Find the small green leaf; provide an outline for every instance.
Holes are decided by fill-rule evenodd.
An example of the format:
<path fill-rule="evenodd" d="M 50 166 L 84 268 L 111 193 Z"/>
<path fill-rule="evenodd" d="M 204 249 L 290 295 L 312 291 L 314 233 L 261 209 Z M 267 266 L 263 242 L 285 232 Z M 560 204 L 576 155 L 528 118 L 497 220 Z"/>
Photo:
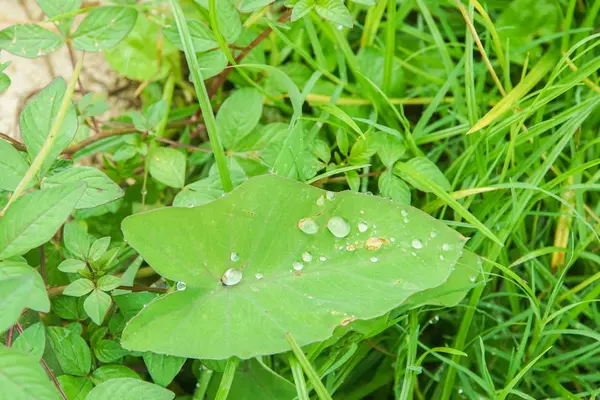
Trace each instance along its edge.
<path fill-rule="evenodd" d="M 214 49 L 218 47 L 218 44 L 212 32 L 208 26 L 201 21 L 193 20 L 187 20 L 189 30 L 195 52 L 199 53 Z M 163 31 L 165 37 L 176 47 L 180 50 L 184 50 L 176 24 L 173 21 L 168 28 L 167 26 Z"/>
<path fill-rule="evenodd" d="M 84 182 L 88 185 L 86 189 L 76 205 L 75 209 L 93 208 L 116 200 L 123 197 L 124 193 L 122 189 L 107 176 L 104 173 L 93 167 L 81 166 L 83 167 L 72 167 L 50 177 L 46 178 L 42 181 L 42 189 L 49 188 L 61 185 L 77 182 Z"/>
<path fill-rule="evenodd" d="M 63 239 L 66 249 L 74 256 L 82 260 L 86 260 L 88 256 L 90 247 L 90 238 L 85 229 L 80 223 L 73 221 L 66 224 L 63 229 Z"/>
<path fill-rule="evenodd" d="M 104 365 L 97 369 L 92 373 L 91 379 L 93 380 L 94 384 L 98 385 L 108 380 L 118 378 L 128 378 L 141 379 L 137 373 L 131 369 L 123 365 L 115 364 L 111 364 L 107 365 Z"/>
<path fill-rule="evenodd" d="M 97 287 L 101 290 L 107 292 L 105 291 L 110 291 L 116 288 L 120 285 L 121 285 L 121 278 L 111 275 L 105 275 L 100 278 L 97 283 Z"/>
<path fill-rule="evenodd" d="M 88 395 L 86 400 L 104 400 L 108 399 L 131 400 L 170 400 L 176 397 L 174 393 L 159 386 L 141 380 L 130 378 L 117 378 L 108 380 L 95 387 Z"/>
<path fill-rule="evenodd" d="M 274 0 L 242 0 L 240 4 L 238 6 L 239 11 L 243 13 L 248 13 L 258 9 L 260 9 L 274 2 Z"/>
<path fill-rule="evenodd" d="M 153 178 L 166 185 L 176 188 L 183 188 L 185 184 L 186 156 L 179 151 L 174 149 L 163 147 L 155 148 L 150 155 L 149 171 Z"/>
<path fill-rule="evenodd" d="M 94 289 L 90 295 L 86 299 L 84 303 L 84 308 L 89 317 L 93 320 L 92 321 L 98 325 L 101 325 L 112 303 L 111 297 L 102 291 L 98 289 Z"/>
<path fill-rule="evenodd" d="M 108 237 L 103 237 L 99 239 L 95 240 L 90 249 L 88 258 L 92 260 L 97 260 L 107 251 L 111 241 L 111 237 L 107 236 Z"/>
<path fill-rule="evenodd" d="M 419 173 L 425 176 L 446 191 L 451 190 L 451 184 L 437 166 L 426 157 L 416 157 L 405 162 Z M 430 188 L 421 184 L 409 175 L 399 171 L 399 176 L 406 181 L 419 190 L 426 192 L 430 192 Z"/>
<path fill-rule="evenodd" d="M 77 104 L 77 108 L 81 116 L 92 117 L 99 116 L 109 110 L 109 106 L 107 102 L 100 96 L 93 93 L 88 93 L 80 99 Z"/>
<path fill-rule="evenodd" d="M 20 334 L 14 342 L 12 347 L 30 355 L 39 361 L 43 356 L 46 342 L 44 327 L 42 322 L 38 322 L 25 329 L 22 334 Z"/>
<path fill-rule="evenodd" d="M 293 7 L 291 17 L 291 21 L 294 22 L 305 16 L 307 14 L 315 7 L 315 0 L 299 0 Z"/>
<path fill-rule="evenodd" d="M 155 130 L 157 125 L 166 117 L 168 110 L 168 103 L 164 100 L 160 100 L 149 107 L 144 114 L 148 122 L 148 126 L 150 127 L 150 130 Z"/>
<path fill-rule="evenodd" d="M 119 343 L 113 340 L 101 340 L 94 348 L 94 353 L 97 359 L 102 362 L 107 363 L 116 362 L 128 354 L 127 350 L 123 349 Z"/>
<path fill-rule="evenodd" d="M 0 190 L 13 191 L 17 186 L 29 168 L 29 164 L 25 160 L 21 152 L 17 151 L 12 145 L 5 141 L 0 139 Z"/>
<path fill-rule="evenodd" d="M 220 135 L 222 139 L 224 147 L 228 149 L 235 149 L 236 144 L 252 131 L 257 125 L 262 115 L 263 97 L 257 89 L 253 88 L 243 88 L 236 91 L 224 101 L 216 116 L 216 120 Z"/>
<path fill-rule="evenodd" d="M 217 75 L 223 71 L 227 65 L 228 61 L 224 53 L 220 50 L 213 50 L 198 55 L 197 57 L 198 61 L 202 74 L 203 79 L 208 79 L 213 77 Z"/>
<path fill-rule="evenodd" d="M 38 0 L 37 2 L 44 13 L 50 18 L 74 11 L 80 8 L 82 0 Z M 64 36 L 68 36 L 70 31 L 71 26 L 75 18 L 71 17 L 69 18 L 63 18 L 59 21 L 56 21 L 55 24 L 60 31 Z"/>
<path fill-rule="evenodd" d="M 323 111 L 328 113 L 334 116 L 345 124 L 349 127 L 360 136 L 364 138 L 364 134 L 360 128 L 352 118 L 344 111 L 340 108 L 334 105 L 329 104 L 325 104 L 320 107 L 324 110 Z"/>
<path fill-rule="evenodd" d="M 22 254 L 49 241 L 68 217 L 81 196 L 85 189 L 85 184 L 71 184 L 49 189 L 33 191 L 22 196 L 15 201 L 5 213 L 4 217 L 0 221 L 0 259 L 5 259 L 13 256 Z"/>
<path fill-rule="evenodd" d="M 143 356 L 144 362 L 154 382 L 160 386 L 167 387 L 172 381 L 177 374 L 178 374 L 186 360 L 186 358 L 171 356 L 150 352 L 146 352 Z"/>
<path fill-rule="evenodd" d="M 216 2 L 216 13 L 219 30 L 225 40 L 229 43 L 234 43 L 238 38 L 242 32 L 243 27 L 240 16 L 235 7 L 233 0 L 220 0 Z"/>
<path fill-rule="evenodd" d="M 87 376 L 91 368 L 91 352 L 86 342 L 81 336 L 81 325 L 77 324 L 72 324 L 65 327 L 54 327 L 56 326 L 47 327 L 47 336 L 51 347 L 62 369 L 66 374 L 80 376 Z"/>
<path fill-rule="evenodd" d="M 388 169 L 393 167 L 396 161 L 397 161 L 406 153 L 406 149 L 402 140 L 395 136 L 382 132 L 378 132 L 377 134 L 383 135 L 378 144 L 377 154 L 378 154 L 382 162 Z"/>
<path fill-rule="evenodd" d="M 324 162 L 327 163 L 330 161 L 331 157 L 331 151 L 329 147 L 328 143 L 323 140 L 318 139 L 314 141 L 313 147 L 313 151 L 316 156 Z"/>
<path fill-rule="evenodd" d="M 83 309 L 83 298 L 77 298 L 69 296 L 60 295 L 52 298 L 51 302 L 51 306 L 52 312 L 61 318 L 67 320 L 78 321 L 83 320 L 87 318 Z"/>
<path fill-rule="evenodd" d="M 349 147 L 349 143 L 348 136 L 345 130 L 343 129 L 337 129 L 336 132 L 336 142 L 340 151 L 343 155 L 347 155 L 348 153 Z"/>
<path fill-rule="evenodd" d="M 63 294 L 67 296 L 80 297 L 85 295 L 95 289 L 95 285 L 91 280 L 84 278 L 80 278 L 71 283 L 64 289 Z"/>
<path fill-rule="evenodd" d="M 95 52 L 112 48 L 119 44 L 135 26 L 138 15 L 136 9 L 115 6 L 95 7 L 82 22 L 72 36 L 73 42 L 75 48 L 82 51 Z"/>
<path fill-rule="evenodd" d="M 11 80 L 9 76 L 8 75 L 4 73 L 0 73 L 0 93 L 7 91 L 11 84 Z"/>
<path fill-rule="evenodd" d="M 34 357 L 24 354 L 18 350 L 9 348 L 4 346 L 0 346 L 0 385 L 4 398 L 12 400 L 60 400 L 61 396 L 38 361 Z"/>
<path fill-rule="evenodd" d="M 20 123 L 21 133 L 28 152 L 32 160 L 37 156 L 48 136 L 51 128 L 55 121 L 66 90 L 66 82 L 61 78 L 57 78 L 37 94 L 27 104 L 20 116 Z M 47 156 L 45 161 L 40 171 L 40 175 L 44 175 L 60 154 L 64 148 L 68 146 L 73 139 L 77 131 L 78 123 L 76 113 L 74 106 L 70 104 L 54 144 Z"/>
<path fill-rule="evenodd" d="M 317 0 L 316 3 L 315 9 L 318 14 L 325 19 L 330 21 L 337 25 L 345 26 L 351 28 L 353 25 L 353 18 L 349 11 L 344 4 L 343 0 Z"/>
<path fill-rule="evenodd" d="M 94 387 L 93 383 L 91 379 L 87 377 L 79 377 L 67 375 L 62 375 L 57 378 L 65 394 L 69 400 L 85 400 L 86 396 Z"/>
<path fill-rule="evenodd" d="M 58 270 L 59 270 L 66 273 L 77 273 L 78 271 L 86 268 L 86 263 L 83 261 L 76 259 L 66 259 L 57 266 Z"/>
<path fill-rule="evenodd" d="M 34 24 L 24 24 L 22 25 L 14 25 L 0 31 L 0 48 L 15 55 L 27 58 L 35 58 L 43 56 L 56 50 L 64 44 L 64 39 L 59 35 Z"/>
<path fill-rule="evenodd" d="M 411 195 L 410 190 L 406 183 L 402 180 L 394 175 L 391 170 L 387 170 L 380 176 L 378 182 L 378 186 L 382 196 L 388 197 L 397 202 L 403 204 L 410 204 L 411 200 Z"/>

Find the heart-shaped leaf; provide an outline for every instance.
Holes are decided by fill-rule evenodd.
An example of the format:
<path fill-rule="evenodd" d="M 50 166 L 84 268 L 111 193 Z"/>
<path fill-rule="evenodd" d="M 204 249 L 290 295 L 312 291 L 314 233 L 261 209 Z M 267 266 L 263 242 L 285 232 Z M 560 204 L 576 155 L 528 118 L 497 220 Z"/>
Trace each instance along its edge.
<path fill-rule="evenodd" d="M 461 235 L 419 210 L 378 197 L 349 192 L 331 193 L 305 184 L 270 175 L 252 178 L 231 193 L 215 201 L 197 208 L 168 208 L 135 215 L 125 219 L 122 226 L 126 239 L 158 273 L 169 279 L 185 283 L 186 289 L 171 293 L 152 302 L 130 321 L 122 336 L 122 346 L 128 349 L 204 359 L 222 359 L 234 356 L 246 358 L 289 350 L 284 334 L 289 333 L 302 345 L 327 339 L 337 326 L 346 325 L 354 320 L 378 317 L 402 304 L 412 295 L 444 284 L 461 255 L 465 241 Z"/>

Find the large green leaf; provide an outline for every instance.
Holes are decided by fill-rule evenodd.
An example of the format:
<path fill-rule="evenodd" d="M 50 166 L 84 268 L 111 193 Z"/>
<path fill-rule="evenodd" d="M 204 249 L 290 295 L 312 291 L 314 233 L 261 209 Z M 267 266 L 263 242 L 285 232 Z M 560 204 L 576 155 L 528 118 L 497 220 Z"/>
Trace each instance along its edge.
<path fill-rule="evenodd" d="M 262 114 L 263 98 L 260 92 L 254 88 L 243 88 L 238 90 L 224 101 L 217 114 L 216 119 L 223 144 L 226 149 L 235 149 L 237 143 L 252 131 L 257 126 Z"/>
<path fill-rule="evenodd" d="M 270 175 L 253 178 L 222 198 L 198 208 L 168 208 L 135 215 L 124 220 L 122 227 L 126 239 L 158 273 L 171 280 L 186 282 L 187 289 L 166 295 L 151 303 L 129 322 L 121 338 L 124 348 L 195 358 L 223 359 L 234 355 L 243 358 L 286 351 L 290 348 L 283 334 L 288 332 L 302 345 L 327 339 L 335 328 L 355 320 L 377 317 L 402 304 L 413 294 L 442 285 L 448 278 L 462 251 L 465 241 L 461 235 L 419 210 L 378 197 L 348 192 L 333 194 L 305 184 Z M 228 286 L 221 283 L 225 272 L 234 267 L 244 275 L 239 283 Z M 231 285 L 233 276 L 230 272 L 225 280 Z"/>
<path fill-rule="evenodd" d="M 4 217 L 0 221 L 0 260 L 24 253 L 50 240 L 68 217 L 84 192 L 86 185 L 82 183 L 74 183 L 49 189 L 30 192 L 16 200 L 5 213 Z"/>
<path fill-rule="evenodd" d="M 81 336 L 81 326 L 77 324 L 72 324 L 71 326 L 65 327 L 58 327 L 52 326 L 47 328 L 47 336 L 52 349 L 53 350 L 62 369 L 67 374 L 79 376 L 87 376 L 91 368 L 91 352 L 86 342 Z"/>
<path fill-rule="evenodd" d="M 0 345 L 0 387 L 2 391 L 1 397 L 4 399 L 17 400 L 60 400 L 62 398 L 46 374 L 38 361 L 33 357 L 16 350 Z"/>
<path fill-rule="evenodd" d="M 37 25 L 31 24 L 23 24 L 21 25 L 14 25 L 0 31 L 0 49 L 4 49 L 8 52 L 18 56 L 29 58 L 36 58 L 45 55 L 54 51 L 64 44 L 64 39 L 58 34 L 49 31 Z"/>
<path fill-rule="evenodd" d="M 20 334 L 14 342 L 13 347 L 22 351 L 38 360 L 42 358 L 44 351 L 46 342 L 45 337 L 44 326 L 42 322 L 38 322 L 24 330 L 22 334 Z"/>
<path fill-rule="evenodd" d="M 149 162 L 149 171 L 153 178 L 166 185 L 177 188 L 184 188 L 185 182 L 186 158 L 184 154 L 175 149 L 164 147 L 158 147 L 151 151 Z"/>
<path fill-rule="evenodd" d="M 92 52 L 104 50 L 114 47 L 122 41 L 135 25 L 138 15 L 136 10 L 132 8 L 119 7 L 113 6 L 107 6 L 93 9 L 82 22 L 76 31 L 72 35 L 74 46 L 79 50 Z"/>
<path fill-rule="evenodd" d="M 85 182 L 88 186 L 75 206 L 76 209 L 91 208 L 108 203 L 123 197 L 124 193 L 122 189 L 107 176 L 96 168 L 83 166 L 81 167 L 73 167 L 47 178 L 42 181 L 42 189 L 49 188 L 71 183 L 80 182 Z"/>
<path fill-rule="evenodd" d="M 23 262 L 7 260 L 0 263 L 0 333 L 5 331 L 15 323 L 26 308 L 42 312 L 48 312 L 50 308 L 50 304 L 42 278 L 35 270 Z"/>
<path fill-rule="evenodd" d="M 0 140 L 0 190 L 13 191 L 21 180 L 27 171 L 29 166 L 19 151 L 18 151 L 10 144 L 4 140 Z"/>
<path fill-rule="evenodd" d="M 20 116 L 20 124 L 21 134 L 31 159 L 33 160 L 41 149 L 55 121 L 66 90 L 66 82 L 61 78 L 56 79 L 36 95 L 26 106 Z M 54 144 L 47 156 L 40 172 L 41 176 L 46 172 L 65 147 L 67 147 L 74 137 L 77 131 L 78 124 L 77 117 L 74 106 L 70 104 Z"/>
<path fill-rule="evenodd" d="M 87 396 L 85 400 L 105 400 L 109 399 L 130 400 L 170 400 L 175 397 L 174 393 L 157 385 L 152 384 L 138 379 L 128 378 L 118 378 L 108 380 L 95 387 Z"/>
<path fill-rule="evenodd" d="M 204 52 L 218 47 L 218 44 L 210 28 L 204 23 L 197 20 L 188 20 L 187 22 L 194 49 L 196 53 Z M 170 26 L 164 28 L 163 32 L 165 37 L 175 46 L 180 50 L 185 51 L 175 22 L 172 22 Z"/>

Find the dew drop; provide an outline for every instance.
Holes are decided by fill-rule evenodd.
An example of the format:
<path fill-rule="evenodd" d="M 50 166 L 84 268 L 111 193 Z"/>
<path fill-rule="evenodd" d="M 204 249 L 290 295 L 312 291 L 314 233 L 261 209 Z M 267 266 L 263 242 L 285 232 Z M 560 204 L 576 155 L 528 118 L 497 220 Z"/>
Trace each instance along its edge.
<path fill-rule="evenodd" d="M 444 243 L 441 248 L 442 248 L 443 251 L 448 251 L 450 249 L 450 245 L 445 243 Z"/>
<path fill-rule="evenodd" d="M 343 30 L 343 24 L 342 26 L 341 24 L 337 26 L 337 28 L 339 31 Z"/>
<path fill-rule="evenodd" d="M 418 239 L 414 239 L 411 244 L 413 248 L 417 249 L 421 249 L 423 246 L 422 242 Z"/>
<path fill-rule="evenodd" d="M 360 214 L 363 215 L 365 213 L 364 210 L 360 210 Z"/>
<path fill-rule="evenodd" d="M 227 270 L 221 279 L 222 283 L 228 286 L 232 286 L 237 284 L 241 281 L 242 277 L 242 273 L 240 269 L 232 268 Z"/>
<path fill-rule="evenodd" d="M 311 218 L 304 218 L 299 221 L 297 225 L 300 230 L 307 234 L 314 234 L 318 232 L 319 228 L 315 220 Z"/>
<path fill-rule="evenodd" d="M 396 238 L 394 237 L 390 237 L 390 242 L 395 242 L 396 240 Z"/>
<path fill-rule="evenodd" d="M 474 283 L 476 280 L 476 276 L 470 276 L 470 281 Z"/>
<path fill-rule="evenodd" d="M 327 200 L 332 201 L 334 200 L 336 195 L 335 194 L 334 192 L 328 191 L 327 190 L 326 195 Z"/>
<path fill-rule="evenodd" d="M 409 219 L 408 218 L 404 218 L 403 222 L 404 221 L 406 223 L 410 222 L 409 221 Z"/>
<path fill-rule="evenodd" d="M 442 255 L 440 255 L 439 258 L 440 260 L 444 260 L 444 256 Z"/>
<path fill-rule="evenodd" d="M 305 262 L 311 262 L 313 258 L 312 254 L 308 252 L 304 252 L 302 255 L 302 260 Z"/>
<path fill-rule="evenodd" d="M 367 231 L 368 229 L 368 224 L 365 222 L 360 222 L 358 225 L 358 229 L 360 233 Z"/>
<path fill-rule="evenodd" d="M 300 262 L 297 261 L 293 263 L 292 266 L 294 270 L 299 271 L 303 269 L 304 265 Z"/>
<path fill-rule="evenodd" d="M 320 256 L 319 259 L 321 262 L 325 262 L 327 259 L 328 258 L 324 256 Z"/>
<path fill-rule="evenodd" d="M 408 212 L 406 210 L 402 210 L 401 213 L 402 216 L 406 217 L 408 216 Z"/>
<path fill-rule="evenodd" d="M 263 274 L 261 273 L 257 273 L 256 272 L 255 277 L 257 280 L 261 280 L 263 278 Z"/>
<path fill-rule="evenodd" d="M 371 257 L 370 260 L 371 262 L 375 263 L 379 261 L 380 260 L 376 257 Z"/>
<path fill-rule="evenodd" d="M 187 287 L 185 282 L 181 281 L 176 283 L 176 290 L 181 291 L 185 290 L 186 288 Z"/>
<path fill-rule="evenodd" d="M 321 197 L 320 195 L 316 201 L 316 204 L 319 206 L 323 206 L 325 202 L 325 199 L 323 195 L 321 195 Z"/>
<path fill-rule="evenodd" d="M 230 256 L 230 258 L 232 262 L 236 262 L 240 260 L 240 258 L 237 252 L 232 252 Z"/>
<path fill-rule="evenodd" d="M 431 238 L 435 238 L 437 235 L 438 234 L 434 231 L 432 231 L 431 233 L 430 231 L 430 236 Z"/>
<path fill-rule="evenodd" d="M 333 216 L 335 217 L 330 218 L 328 222 L 327 226 L 330 232 L 335 236 L 339 238 L 346 237 L 350 232 L 350 225 L 344 218 L 337 216 Z"/>

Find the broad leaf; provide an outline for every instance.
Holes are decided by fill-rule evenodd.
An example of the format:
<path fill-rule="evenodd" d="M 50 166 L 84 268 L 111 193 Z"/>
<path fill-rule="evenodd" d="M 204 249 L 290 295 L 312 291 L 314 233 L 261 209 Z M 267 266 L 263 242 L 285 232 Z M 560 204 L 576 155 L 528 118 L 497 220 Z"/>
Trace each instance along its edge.
<path fill-rule="evenodd" d="M 29 355 L 38 360 L 39 360 L 43 357 L 46 341 L 44 327 L 42 322 L 38 322 L 24 330 L 22 334 L 20 334 L 14 342 L 13 347 Z"/>
<path fill-rule="evenodd" d="M 115 364 L 110 364 L 108 365 L 104 365 L 97 369 L 93 372 L 91 378 L 97 386 L 98 385 L 108 380 L 118 378 L 128 378 L 141 379 L 137 373 L 131 369 L 123 365 Z"/>
<path fill-rule="evenodd" d="M 111 297 L 99 289 L 94 289 L 84 302 L 84 308 L 86 312 L 93 322 L 97 324 L 97 325 L 101 325 L 112 303 Z"/>
<path fill-rule="evenodd" d="M 61 78 L 57 78 L 51 83 L 39 92 L 26 106 L 20 116 L 20 127 L 22 136 L 28 152 L 32 160 L 36 157 L 46 140 L 55 121 L 66 90 L 66 82 Z M 63 150 L 73 139 L 77 131 L 78 123 L 74 106 L 70 104 L 54 144 L 48 154 L 39 174 L 43 175 L 50 167 Z"/>
<path fill-rule="evenodd" d="M 82 51 L 94 52 L 109 49 L 119 44 L 134 27 L 138 16 L 137 11 L 131 8 L 110 6 L 94 8 L 86 17 L 79 26 L 72 36 L 75 48 Z"/>
<path fill-rule="evenodd" d="M 253 11 L 264 7 L 274 2 L 274 0 L 242 0 L 238 7 L 239 11 L 243 13 L 248 13 Z"/>
<path fill-rule="evenodd" d="M 76 280 L 71 283 L 64 289 L 63 294 L 67 296 L 78 297 L 84 296 L 96 288 L 95 287 L 94 283 L 90 280 L 86 278 L 81 278 Z"/>
<path fill-rule="evenodd" d="M 38 360 L 33 357 L 23 353 L 16 349 L 13 349 L 0 345 L 0 388 L 2 388 L 2 396 L 7 399 L 14 400 L 58 400 L 62 399 L 59 393 L 48 377 Z"/>
<path fill-rule="evenodd" d="M 87 377 L 79 377 L 67 375 L 62 375 L 57 378 L 62 388 L 66 395 L 69 400 L 85 400 L 88 393 L 93 389 L 94 385 L 91 379 Z"/>
<path fill-rule="evenodd" d="M 86 342 L 80 335 L 81 330 L 75 328 L 78 324 L 73 324 L 67 327 L 56 327 L 52 326 L 47 328 L 47 336 L 50 344 L 63 371 L 68 374 L 79 376 L 87 376 L 91 368 L 91 352 Z"/>
<path fill-rule="evenodd" d="M 85 184 L 76 183 L 49 189 L 30 192 L 17 199 L 9 208 L 0 222 L 0 259 L 5 259 L 13 256 L 22 254 L 49 241 L 68 217 L 85 190 Z"/>
<path fill-rule="evenodd" d="M 47 312 L 50 310 L 50 303 L 46 291 L 45 285 L 40 275 L 32 268 L 23 262 L 7 260 L 0 263 L 0 333 L 5 331 L 9 328 L 17 321 L 24 309 L 28 308 L 36 311 Z"/>
<path fill-rule="evenodd" d="M 82 260 L 87 259 L 90 248 L 90 238 L 84 227 L 77 222 L 73 221 L 66 224 L 63 229 L 63 239 L 66 249 L 74 256 Z"/>
<path fill-rule="evenodd" d="M 118 342 L 113 340 L 101 340 L 94 348 L 94 353 L 99 361 L 106 363 L 116 362 L 128 354 L 128 351 L 122 348 Z"/>
<path fill-rule="evenodd" d="M 128 378 L 117 378 L 108 380 L 94 388 L 87 397 L 86 400 L 104 400 L 108 399 L 131 400 L 170 400 L 176 397 L 174 393 L 161 387 L 138 379 Z"/>
<path fill-rule="evenodd" d="M 378 186 L 382 196 L 388 197 L 397 202 L 404 204 L 410 204 L 411 198 L 410 190 L 406 183 L 392 173 L 391 170 L 387 170 L 380 176 L 378 182 Z"/>
<path fill-rule="evenodd" d="M 216 2 L 216 11 L 219 30 L 225 40 L 229 43 L 233 43 L 240 35 L 243 28 L 240 16 L 235 7 L 233 0 L 220 0 Z"/>
<path fill-rule="evenodd" d="M 220 50 L 216 50 L 207 52 L 198 55 L 198 63 L 200 67 L 202 74 L 203 79 L 208 79 L 217 75 L 223 71 L 227 65 L 228 61 L 224 53 Z"/>
<path fill-rule="evenodd" d="M 98 239 L 94 241 L 90 248 L 88 256 L 90 260 L 97 260 L 107 251 L 111 241 L 111 237 L 107 236 L 108 237 L 103 237 Z"/>
<path fill-rule="evenodd" d="M 449 181 L 435 164 L 426 157 L 416 157 L 407 161 L 406 164 L 408 164 L 418 172 L 434 182 L 446 191 L 451 190 L 451 185 Z M 397 170 L 400 177 L 408 182 L 414 187 L 425 192 L 429 192 L 430 188 L 421 184 L 420 182 L 414 179 L 409 175 Z"/>
<path fill-rule="evenodd" d="M 21 180 L 29 168 L 28 164 L 22 156 L 20 152 L 15 149 L 12 145 L 5 141 L 0 139 L 0 190 L 13 191 Z"/>
<path fill-rule="evenodd" d="M 149 171 L 153 178 L 166 185 L 177 188 L 183 188 L 185 184 L 186 156 L 179 151 L 174 149 L 164 147 L 160 147 L 153 150 L 150 155 L 149 167 Z"/>
<path fill-rule="evenodd" d="M 22 25 L 14 25 L 0 31 L 0 49 L 4 49 L 8 52 L 18 56 L 29 58 L 35 58 L 43 56 L 56 50 L 64 44 L 64 39 L 59 35 L 34 24 L 24 24 Z"/>
<path fill-rule="evenodd" d="M 167 387 L 179 372 L 186 360 L 186 358 L 153 353 L 154 352 L 146 352 L 143 356 L 144 362 L 154 382 L 160 386 Z"/>
<path fill-rule="evenodd" d="M 327 339 L 335 328 L 355 320 L 377 317 L 402 304 L 413 294 L 441 285 L 447 280 L 462 251 L 464 238 L 440 222 L 412 207 L 397 204 L 382 198 L 347 192 L 333 194 L 308 185 L 273 176 L 264 176 L 251 179 L 229 194 L 213 202 L 197 208 L 166 208 L 125 218 L 122 226 L 126 239 L 156 271 L 168 279 L 186 283 L 187 289 L 165 295 L 150 304 L 131 320 L 121 336 L 124 348 L 195 358 L 223 359 L 233 356 L 245 358 L 285 351 L 290 348 L 283 335 L 288 332 L 302 345 Z"/>
<path fill-rule="evenodd" d="M 294 6 L 292 10 L 291 19 L 292 23 L 293 22 L 301 18 L 310 12 L 315 6 L 315 0 L 299 0 Z"/>
<path fill-rule="evenodd" d="M 253 88 L 243 88 L 236 91 L 224 101 L 217 114 L 216 119 L 218 125 L 219 133 L 222 139 L 224 147 L 228 149 L 235 149 L 237 143 L 252 131 L 258 123 L 262 115 L 263 97 L 257 89 Z"/>
<path fill-rule="evenodd" d="M 103 291 L 110 291 L 118 287 L 121 283 L 121 278 L 111 275 L 105 275 L 100 278 L 97 283 L 98 288 Z"/>
<path fill-rule="evenodd" d="M 337 25 L 344 26 L 351 28 L 353 25 L 353 20 L 352 16 L 349 11 L 344 4 L 344 0 L 316 0 L 315 10 L 319 15 L 325 19 L 330 21 Z"/>
<path fill-rule="evenodd" d="M 194 49 L 196 53 L 204 52 L 213 49 L 218 48 L 219 46 L 210 28 L 203 22 L 195 20 L 188 20 L 187 22 Z M 173 21 L 170 26 L 166 27 L 163 31 L 165 37 L 177 48 L 182 51 L 184 50 L 176 24 Z"/>
<path fill-rule="evenodd" d="M 57 266 L 58 270 L 68 273 L 77 273 L 78 271 L 86 268 L 86 263 L 83 261 L 76 259 L 66 259 Z"/>
<path fill-rule="evenodd" d="M 49 188 L 71 183 L 80 182 L 85 182 L 88 186 L 75 206 L 76 209 L 91 208 L 116 200 L 123 197 L 124 193 L 122 189 L 107 176 L 96 168 L 82 166 L 84 167 L 72 167 L 50 177 L 46 178 L 42 181 L 42 189 Z"/>

